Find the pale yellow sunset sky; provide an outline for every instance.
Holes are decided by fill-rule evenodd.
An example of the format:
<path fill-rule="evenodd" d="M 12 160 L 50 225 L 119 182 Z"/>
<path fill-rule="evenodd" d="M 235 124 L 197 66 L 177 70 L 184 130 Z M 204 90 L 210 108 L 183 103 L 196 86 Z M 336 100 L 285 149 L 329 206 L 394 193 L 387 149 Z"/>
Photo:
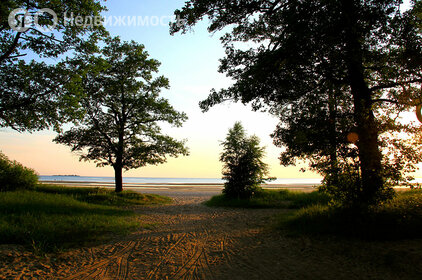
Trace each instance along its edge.
<path fill-rule="evenodd" d="M 218 159 L 221 151 L 220 143 L 225 137 L 228 130 L 237 121 L 242 121 L 249 134 L 256 134 L 267 148 L 266 162 L 271 166 L 271 176 L 279 178 L 319 178 L 317 174 L 310 172 L 303 173 L 298 170 L 306 165 L 291 167 L 280 167 L 278 157 L 281 150 L 273 145 L 270 136 L 278 121 L 267 113 L 253 112 L 249 107 L 239 104 L 227 103 L 213 107 L 208 113 L 202 113 L 198 106 L 198 102 L 205 99 L 212 88 L 220 89 L 229 86 L 232 82 L 222 74 L 218 73 L 219 59 L 225 56 L 219 38 L 223 33 L 211 35 L 206 30 L 207 22 L 197 24 L 193 32 L 183 35 L 170 36 L 168 26 L 164 25 L 136 26 L 112 26 L 107 28 L 113 36 L 119 36 L 124 40 L 133 40 L 144 44 L 151 57 L 161 61 L 160 73 L 170 79 L 171 90 L 163 91 L 162 96 L 167 98 L 177 110 L 186 112 L 189 118 L 182 128 L 164 128 L 164 132 L 179 139 L 187 139 L 187 145 L 190 149 L 190 156 L 171 159 L 165 164 L 158 166 L 152 166 L 126 172 L 123 176 L 132 177 L 202 178 L 221 178 L 221 164 Z M 94 162 L 79 162 L 77 155 L 71 153 L 69 148 L 52 142 L 56 134 L 52 130 L 33 133 L 18 133 L 10 129 L 0 129 L 0 150 L 10 158 L 36 170 L 41 175 L 65 175 L 75 174 L 83 176 L 114 176 L 112 167 L 97 168 Z M 104 16 L 156 16 L 160 18 L 172 16 L 174 10 L 183 6 L 184 0 L 168 0 L 164 1 L 148 0 L 141 1 L 123 0 L 113 0 L 104 2 L 108 9 Z M 422 172 L 418 172 L 416 176 L 422 178 Z M 321 138 L 325 135 L 321 130 Z"/>
<path fill-rule="evenodd" d="M 157 166 L 152 166 L 126 172 L 125 177 L 144 177 L 221 178 L 221 164 L 218 159 L 221 151 L 220 141 L 224 139 L 228 129 L 238 120 L 242 120 L 249 133 L 258 135 L 261 139 L 263 145 L 267 147 L 267 157 L 266 161 L 271 167 L 271 175 L 280 178 L 315 178 L 319 176 L 311 172 L 302 173 L 295 167 L 284 167 L 280 166 L 277 158 L 280 150 L 272 145 L 272 141 L 269 135 L 275 127 L 277 121 L 264 113 L 254 113 L 242 105 L 236 104 L 220 105 L 205 114 L 195 107 L 188 113 L 190 118 L 182 128 L 165 128 L 169 134 L 180 139 L 188 139 L 187 144 L 190 150 L 190 156 L 171 159 L 165 164 Z M 75 174 L 83 176 L 114 176 L 112 167 L 97 168 L 94 163 L 84 162 L 79 162 L 77 155 L 71 153 L 69 148 L 52 142 L 56 134 L 50 131 L 37 132 L 32 134 L 26 133 L 21 134 L 8 129 L 0 131 L 0 146 L 3 152 L 12 159 L 16 160 L 29 167 L 33 168 L 41 175 L 58 175 Z"/>

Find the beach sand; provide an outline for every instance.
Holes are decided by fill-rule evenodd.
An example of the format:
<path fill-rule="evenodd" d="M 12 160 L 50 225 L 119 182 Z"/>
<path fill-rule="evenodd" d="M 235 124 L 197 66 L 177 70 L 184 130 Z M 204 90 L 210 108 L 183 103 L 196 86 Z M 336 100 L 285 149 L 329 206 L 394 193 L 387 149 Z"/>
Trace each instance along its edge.
<path fill-rule="evenodd" d="M 175 183 L 147 183 L 143 184 L 124 184 L 123 189 L 145 193 L 151 193 L 173 197 L 172 196 L 184 195 L 189 196 L 213 196 L 221 193 L 224 187 L 222 184 L 197 184 Z M 260 186 L 264 189 L 276 190 L 279 189 L 286 189 L 294 191 L 309 192 L 316 190 L 316 186 L 312 184 L 267 184 Z M 40 183 L 48 184 L 61 185 L 73 187 L 95 187 L 114 188 L 114 183 L 88 182 L 44 181 Z"/>
<path fill-rule="evenodd" d="M 205 279 L 382 279 L 419 279 L 421 271 L 420 266 L 404 266 L 398 269 L 390 264 L 396 260 L 412 258 L 421 259 L 422 251 L 420 241 L 378 242 L 346 241 L 332 237 L 296 236 L 282 230 L 275 230 L 270 226 L 278 214 L 292 210 L 268 209 L 244 209 L 210 208 L 201 204 L 213 195 L 220 193 L 222 187 L 210 186 L 161 186 L 159 190 L 156 186 L 144 186 L 143 192 L 151 192 L 171 196 L 174 201 L 171 205 L 142 207 L 135 207 L 141 225 L 139 230 L 123 238 L 116 238 L 104 244 L 95 245 L 42 256 L 37 256 L 21 246 L 9 245 L 0 245 L 0 279 Z M 413 255 L 403 255 L 407 248 L 412 248 Z"/>

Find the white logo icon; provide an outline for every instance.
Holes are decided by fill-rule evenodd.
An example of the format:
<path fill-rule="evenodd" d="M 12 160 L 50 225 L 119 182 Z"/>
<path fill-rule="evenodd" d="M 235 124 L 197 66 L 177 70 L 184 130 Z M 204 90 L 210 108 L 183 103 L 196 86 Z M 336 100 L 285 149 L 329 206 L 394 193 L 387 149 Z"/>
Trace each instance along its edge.
<path fill-rule="evenodd" d="M 53 10 L 46 8 L 38 10 L 33 16 L 27 10 L 23 9 L 16 9 L 12 11 L 9 15 L 8 20 L 9 25 L 11 29 L 17 32 L 23 33 L 32 28 L 34 28 L 41 32 L 52 32 L 58 24 L 58 19 L 57 15 Z M 52 25 L 45 26 L 39 24 L 39 18 L 45 14 L 49 14 L 52 18 Z"/>

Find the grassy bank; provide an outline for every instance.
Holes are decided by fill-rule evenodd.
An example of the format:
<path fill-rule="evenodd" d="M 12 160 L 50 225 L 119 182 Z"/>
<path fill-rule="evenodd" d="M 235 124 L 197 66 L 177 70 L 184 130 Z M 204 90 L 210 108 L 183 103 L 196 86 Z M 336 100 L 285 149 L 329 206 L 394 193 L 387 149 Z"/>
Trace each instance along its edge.
<path fill-rule="evenodd" d="M 71 187 L 41 184 L 37 187 L 36 191 L 38 192 L 50 194 L 62 194 L 73 198 L 79 201 L 95 204 L 119 206 L 140 205 L 150 205 L 171 203 L 171 198 L 153 194 L 142 194 L 137 192 L 127 191 L 119 193 L 115 193 L 113 189 L 81 187 Z"/>
<path fill-rule="evenodd" d="M 415 190 L 398 192 L 395 198 L 379 206 L 371 208 L 369 212 L 363 215 L 329 206 L 330 199 L 327 195 L 317 192 L 307 193 L 284 190 L 277 191 L 271 190 L 264 190 L 257 193 L 250 199 L 230 199 L 223 195 L 215 196 L 204 204 L 213 207 L 269 208 L 292 209 L 292 211 L 285 211 L 281 213 L 275 226 L 280 229 L 288 230 L 294 234 L 301 234 L 312 235 L 319 234 L 340 236 L 374 240 L 388 240 L 408 238 L 422 238 L 422 190 Z"/>
<path fill-rule="evenodd" d="M 112 190 L 93 188 L 73 188 L 42 185 L 38 187 L 36 191 L 24 191 L 4 192 L 0 193 L 0 242 L 4 244 L 22 244 L 31 246 L 36 250 L 49 251 L 83 244 L 87 242 L 96 242 L 120 234 L 124 234 L 136 229 L 141 226 L 135 214 L 126 206 L 160 204 L 170 202 L 169 198 L 153 195 L 146 195 L 130 192 L 124 192 L 116 195 Z"/>
<path fill-rule="evenodd" d="M 229 198 L 224 195 L 213 196 L 209 201 L 205 202 L 206 205 L 212 207 L 228 207 L 251 208 L 282 208 L 297 209 L 311 205 L 322 204 L 328 204 L 329 198 L 327 195 L 317 192 L 306 193 L 302 192 L 295 192 L 287 190 L 261 190 L 256 192 L 252 198 L 248 199 L 237 199 Z"/>
<path fill-rule="evenodd" d="M 422 238 L 422 190 L 413 190 L 411 191 L 399 192 L 393 200 L 386 202 L 380 206 L 371 208 L 369 212 L 364 215 L 358 215 L 339 209 L 331 208 L 323 204 L 306 207 L 298 210 L 289 214 L 284 214 L 279 217 L 278 227 L 289 229 L 298 233 L 313 234 L 327 234 L 375 240 L 390 240 L 408 238 Z"/>

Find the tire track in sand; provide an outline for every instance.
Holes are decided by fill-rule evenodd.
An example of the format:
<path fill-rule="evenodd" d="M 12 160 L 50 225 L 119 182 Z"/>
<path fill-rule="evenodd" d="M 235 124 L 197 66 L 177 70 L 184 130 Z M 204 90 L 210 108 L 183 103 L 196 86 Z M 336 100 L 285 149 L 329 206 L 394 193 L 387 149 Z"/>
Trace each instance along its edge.
<path fill-rule="evenodd" d="M 205 235 L 205 240 L 201 240 L 200 235 L 194 232 L 188 233 L 194 240 L 194 244 L 195 244 L 193 253 L 181 266 L 174 274 L 169 277 L 169 279 L 209 279 L 208 274 L 205 267 L 210 271 L 208 260 L 206 256 L 206 251 L 205 249 L 208 243 L 209 235 L 207 229 L 202 229 Z"/>
<path fill-rule="evenodd" d="M 159 261 L 158 262 L 155 266 L 155 268 L 148 273 L 146 279 L 149 280 L 153 279 L 153 277 L 157 275 L 157 272 L 162 265 L 167 261 L 168 261 L 170 252 L 171 252 L 186 238 L 188 234 L 187 233 L 183 233 L 181 237 L 178 238 L 176 242 L 167 249 L 165 253 L 161 256 Z"/>
<path fill-rule="evenodd" d="M 131 252 L 135 246 L 137 242 L 131 241 L 124 244 L 123 248 L 114 254 L 107 257 L 107 258 L 86 267 L 81 271 L 75 274 L 63 279 L 67 280 L 95 279 L 101 274 L 105 274 L 107 267 L 112 265 L 114 261 L 117 265 L 117 269 L 118 273 L 113 279 L 126 279 L 128 275 L 128 258 Z"/>
<path fill-rule="evenodd" d="M 92 255 L 92 264 L 86 267 L 81 271 L 65 279 L 146 279 L 150 280 L 157 279 L 221 279 L 225 274 L 221 269 L 233 272 L 240 269 L 254 275 L 257 269 L 261 271 L 262 279 L 274 279 L 274 275 L 271 270 L 261 263 L 251 261 L 236 250 L 240 236 L 246 237 L 253 233 L 248 233 L 251 211 L 215 209 L 211 209 L 198 203 L 186 204 L 177 203 L 173 206 L 149 208 L 145 211 L 149 215 L 148 222 L 156 222 L 161 224 L 152 231 L 141 232 L 131 241 L 127 241 L 111 244 L 103 249 L 100 257 Z M 258 215 L 268 216 L 263 213 Z M 246 243 L 246 248 L 251 244 Z"/>

